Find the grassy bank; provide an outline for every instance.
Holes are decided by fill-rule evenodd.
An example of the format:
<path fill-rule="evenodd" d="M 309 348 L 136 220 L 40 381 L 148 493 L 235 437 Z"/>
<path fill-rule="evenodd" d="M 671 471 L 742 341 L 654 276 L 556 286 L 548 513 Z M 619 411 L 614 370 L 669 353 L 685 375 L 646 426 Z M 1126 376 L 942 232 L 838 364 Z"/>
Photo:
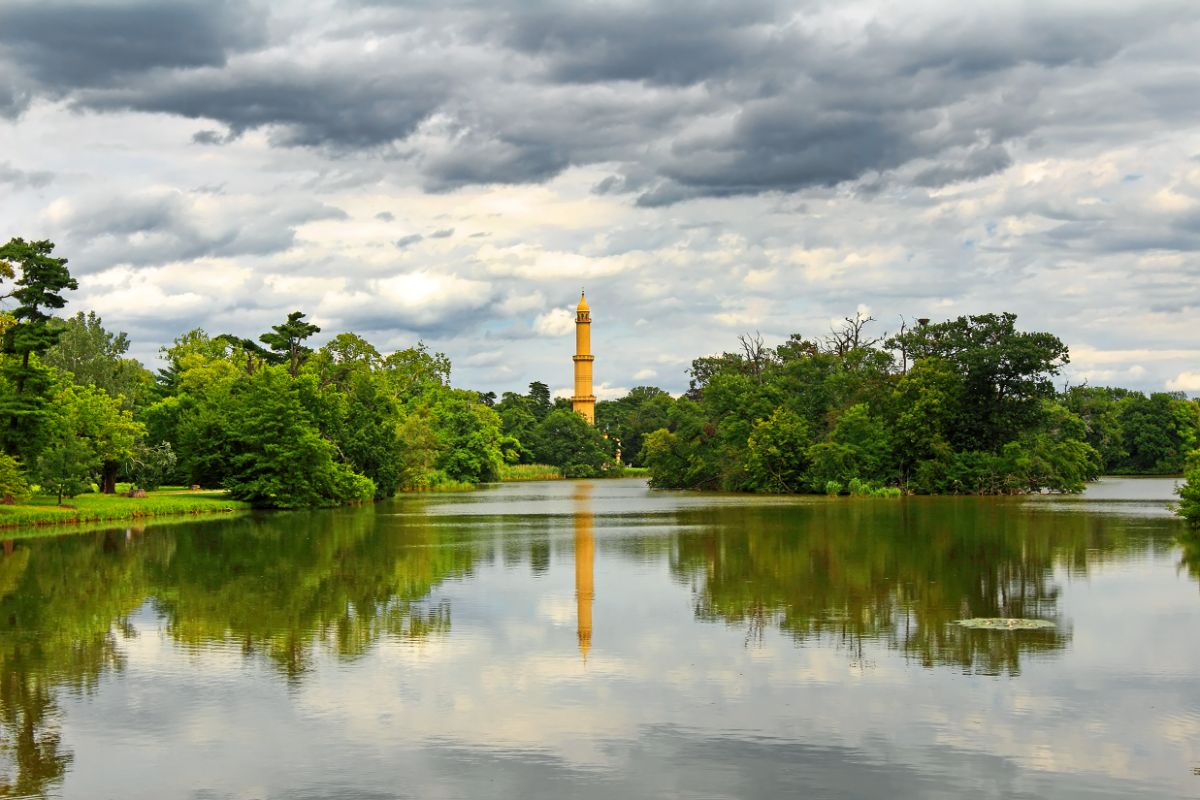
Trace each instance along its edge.
<path fill-rule="evenodd" d="M 536 464 L 520 464 L 516 465 L 506 465 L 501 469 L 500 478 L 502 482 L 560 480 L 565 478 L 560 468 L 548 465 Z M 640 467 L 625 467 L 620 470 L 614 470 L 598 477 L 603 478 L 631 478 L 646 477 L 650 471 L 646 468 Z"/>
<path fill-rule="evenodd" d="M 554 466 L 538 464 L 518 464 L 514 465 L 505 465 L 501 467 L 500 482 L 531 481 L 558 480 L 563 478 L 561 470 Z"/>
<path fill-rule="evenodd" d="M 249 510 L 249 504 L 228 498 L 224 492 L 193 492 L 184 490 L 151 492 L 146 498 L 129 498 L 118 495 L 86 494 L 65 501 L 63 506 L 57 506 L 55 496 L 37 496 L 22 499 L 15 506 L 0 505 L 0 529 L 28 527 L 74 525 L 82 523 L 137 520 L 145 518 L 175 515 L 197 515 Z"/>

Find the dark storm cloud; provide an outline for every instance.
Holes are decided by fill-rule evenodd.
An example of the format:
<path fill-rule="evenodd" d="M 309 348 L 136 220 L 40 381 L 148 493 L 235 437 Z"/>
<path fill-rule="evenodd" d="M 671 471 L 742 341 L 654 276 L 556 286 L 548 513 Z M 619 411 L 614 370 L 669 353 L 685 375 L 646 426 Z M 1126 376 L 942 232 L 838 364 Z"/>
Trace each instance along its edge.
<path fill-rule="evenodd" d="M 227 143 L 229 140 L 227 136 L 217 131 L 207 129 L 196 132 L 192 137 L 192 143 L 202 145 L 219 145 Z"/>
<path fill-rule="evenodd" d="M 406 249 L 411 246 L 418 243 L 424 239 L 424 236 L 420 234 L 410 234 L 402 237 L 395 241 L 395 246 L 400 249 Z"/>
<path fill-rule="evenodd" d="M 1012 164 L 1012 158 L 1004 146 L 987 146 L 971 149 L 959 163 L 947 162 L 918 172 L 913 181 L 916 185 L 926 187 L 938 187 L 953 183 L 980 178 L 1004 170 Z"/>
<path fill-rule="evenodd" d="M 101 110 L 128 109 L 172 114 L 195 119 L 214 119 L 225 123 L 234 137 L 249 130 L 271 126 L 275 146 L 324 146 L 347 149 L 373 147 L 409 137 L 419 123 L 436 109 L 445 91 L 441 77 L 434 75 L 378 75 L 374 81 L 352 70 L 332 71 L 292 62 L 280 63 L 273 60 L 225 69 L 197 70 L 184 75 L 158 76 L 131 88 L 81 93 L 78 105 Z"/>
<path fill-rule="evenodd" d="M 1088 135 L 1191 113 L 1183 99 L 1196 80 L 1185 73 L 1156 73 L 1151 52 L 1121 67 L 1149 77 L 1137 96 L 1107 96 L 1103 81 L 1087 92 L 1088 79 L 1150 38 L 1197 20 L 1200 12 L 1186 3 L 1093 12 L 1043 6 L 992 7 L 973 15 L 945 14 L 874 22 L 841 39 L 824 17 L 837 11 L 830 3 L 692 2 L 565 4 L 516 2 L 432 4 L 346 1 L 332 29 L 284 27 L 260 48 L 250 47 L 264 29 L 252 5 L 218 4 L 18 5 L 5 12 L 3 41 L 15 87 L 33 85 L 45 93 L 65 92 L 76 107 L 112 111 L 131 109 L 220 122 L 229 134 L 203 130 L 193 136 L 196 143 L 215 144 L 263 128 L 276 148 L 318 148 L 340 153 L 383 149 L 416 167 L 426 190 L 446 191 L 477 184 L 545 182 L 572 166 L 611 164 L 615 175 L 596 186 L 597 193 L 628 194 L 647 207 L 694 198 L 794 192 L 858 181 L 865 191 L 886 185 L 883 175 L 929 188 L 978 179 L 1008 168 L 1015 144 L 1038 144 L 1043 131 L 1089 121 Z M 1 107 L 17 108 L 21 100 L 14 87 Z"/>
<path fill-rule="evenodd" d="M 139 2 L 56 2 L 48 0 L 32 2 L 6 2 L 0 9 L 0 52 L 14 65 L 53 94 L 84 86 L 105 84 L 118 77 L 138 74 L 158 68 L 188 68 L 223 64 L 229 52 L 257 42 L 263 30 L 259 13 L 251 6 L 226 0 L 175 0 L 169 3 Z"/>
<path fill-rule="evenodd" d="M 600 4 L 567 4 L 560 6 L 515 6 L 499 16 L 497 27 L 507 45 L 528 55 L 547 61 L 552 79 L 569 82 L 636 81 L 683 86 L 716 79 L 748 67 L 784 42 L 776 27 L 785 16 L 785 4 L 759 1 L 733 3 L 709 0 L 668 0 L 654 4 L 636 3 L 617 7 Z"/>

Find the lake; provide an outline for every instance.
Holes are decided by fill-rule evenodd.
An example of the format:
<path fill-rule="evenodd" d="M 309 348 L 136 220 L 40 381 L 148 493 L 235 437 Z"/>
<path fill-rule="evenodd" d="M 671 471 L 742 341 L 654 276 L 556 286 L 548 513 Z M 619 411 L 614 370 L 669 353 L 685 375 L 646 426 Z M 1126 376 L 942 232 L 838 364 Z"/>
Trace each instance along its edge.
<path fill-rule="evenodd" d="M 1200 797 L 1200 546 L 1180 546 L 1183 525 L 1167 511 L 1173 480 L 1106 479 L 1080 497 L 849 499 L 761 497 L 652 491 L 640 480 L 507 484 L 469 493 L 403 497 L 365 509 L 267 514 L 4 542 L 0 572 L 0 797 L 376 800 L 395 798 L 1047 798 Z M 1031 618 L 1053 623 L 1037 630 L 970 630 L 956 621 L 990 617 Z"/>

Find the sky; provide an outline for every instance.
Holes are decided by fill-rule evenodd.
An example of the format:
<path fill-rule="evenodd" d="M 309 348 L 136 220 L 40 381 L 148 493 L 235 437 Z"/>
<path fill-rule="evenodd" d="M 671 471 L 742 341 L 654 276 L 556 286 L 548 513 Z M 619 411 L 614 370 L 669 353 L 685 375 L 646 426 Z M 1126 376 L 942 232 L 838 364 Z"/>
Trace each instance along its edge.
<path fill-rule="evenodd" d="M 549 2 L 545 0 L 170 0 L 0 0 L 0 238 L 52 239 L 80 282 L 66 311 L 95 310 L 109 329 L 128 331 L 135 355 L 153 367 L 158 348 L 191 327 L 253 337 L 302 309 L 329 335 L 352 329 L 386 352 L 422 341 L 452 357 L 455 385 L 502 392 L 539 380 L 570 394 L 573 311 L 584 286 L 592 309 L 597 395 L 611 398 L 638 384 L 682 391 L 692 358 L 735 348 L 740 333 L 759 331 L 767 343 L 828 334 L 831 323 L 862 310 L 880 335 L 908 320 L 1011 310 L 1022 328 L 1055 332 L 1072 350 L 1063 382 L 1200 393 L 1200 3 L 1183 2 L 1011 2 L 671 0 Z"/>

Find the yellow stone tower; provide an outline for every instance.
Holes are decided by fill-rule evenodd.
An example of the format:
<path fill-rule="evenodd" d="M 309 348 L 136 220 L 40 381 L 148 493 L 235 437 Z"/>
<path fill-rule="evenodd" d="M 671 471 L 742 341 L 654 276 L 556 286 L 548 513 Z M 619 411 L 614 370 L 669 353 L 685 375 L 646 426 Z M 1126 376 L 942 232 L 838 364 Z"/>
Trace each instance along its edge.
<path fill-rule="evenodd" d="M 576 325 L 576 353 L 573 358 L 574 362 L 574 395 L 571 399 L 572 409 L 583 416 L 589 424 L 594 424 L 595 405 L 596 399 L 593 393 L 593 369 L 594 357 L 591 353 L 590 338 L 590 309 L 586 301 L 585 294 L 581 291 L 581 298 L 577 308 Z"/>

